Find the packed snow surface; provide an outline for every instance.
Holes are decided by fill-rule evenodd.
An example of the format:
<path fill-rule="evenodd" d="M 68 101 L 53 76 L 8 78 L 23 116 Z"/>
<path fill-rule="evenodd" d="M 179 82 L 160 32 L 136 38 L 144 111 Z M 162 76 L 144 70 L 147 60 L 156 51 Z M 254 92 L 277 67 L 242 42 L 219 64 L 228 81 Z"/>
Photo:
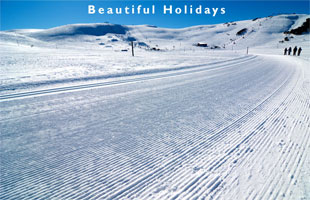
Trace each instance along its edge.
<path fill-rule="evenodd" d="M 309 33 L 296 36 L 282 33 L 301 25 L 310 15 L 281 15 L 272 17 L 214 25 L 192 27 L 181 29 L 167 29 L 147 25 L 129 26 L 106 24 L 92 24 L 70 25 L 44 30 L 37 29 L 0 31 L 0 136 L 0 199 L 300 199 L 310 199 L 310 69 L 309 65 L 310 45 Z M 283 48 L 296 46 L 302 47 L 301 56 L 283 56 Z M 131 56 L 130 41 L 135 43 L 135 57 Z M 198 43 L 208 45 L 200 48 Z M 286 36 L 290 41 L 283 41 Z"/>

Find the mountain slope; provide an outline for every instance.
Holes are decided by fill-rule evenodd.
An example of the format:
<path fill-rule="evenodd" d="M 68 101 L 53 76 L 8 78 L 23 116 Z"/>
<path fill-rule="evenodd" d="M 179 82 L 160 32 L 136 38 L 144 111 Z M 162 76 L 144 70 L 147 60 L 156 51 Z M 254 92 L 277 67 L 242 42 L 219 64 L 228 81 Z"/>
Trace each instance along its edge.
<path fill-rule="evenodd" d="M 208 44 L 209 47 L 217 46 L 221 48 L 231 48 L 240 49 L 248 47 L 255 47 L 268 44 L 273 45 L 284 39 L 286 35 L 283 33 L 297 28 L 303 24 L 309 16 L 301 14 L 297 15 L 281 15 L 242 21 L 213 25 L 203 25 L 179 29 L 174 29 L 162 28 L 146 25 L 139 25 L 131 26 L 108 24 L 81 24 L 67 25 L 44 30 L 15 30 L 0 32 L 2 42 L 6 41 L 15 43 L 17 39 L 22 43 L 28 45 L 34 43 L 44 45 L 44 42 L 71 45 L 81 43 L 95 47 L 109 45 L 121 48 L 128 45 L 128 41 L 137 41 L 138 45 L 146 47 L 156 46 L 160 49 L 171 49 L 189 47 L 200 42 Z M 243 34 L 237 34 L 240 30 L 245 30 Z"/>

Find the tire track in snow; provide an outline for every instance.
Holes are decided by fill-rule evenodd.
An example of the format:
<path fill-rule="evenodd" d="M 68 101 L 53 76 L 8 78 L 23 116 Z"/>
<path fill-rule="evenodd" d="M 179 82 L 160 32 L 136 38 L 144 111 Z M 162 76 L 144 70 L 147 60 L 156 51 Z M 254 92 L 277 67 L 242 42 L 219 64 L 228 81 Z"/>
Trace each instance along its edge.
<path fill-rule="evenodd" d="M 277 117 L 282 115 L 286 110 L 284 108 L 284 112 L 283 110 L 280 115 L 276 116 L 272 117 L 274 118 L 269 118 L 269 117 L 266 119 L 265 120 L 263 123 L 259 124 L 259 126 L 255 129 L 259 130 L 256 132 L 261 132 L 265 129 L 263 128 L 262 128 L 266 121 L 270 122 L 274 121 Z M 209 188 L 215 183 L 216 188 L 222 181 L 217 182 L 211 181 L 212 184 L 210 185 L 209 183 L 208 188 Z M 202 177 L 200 177 L 196 178 L 193 182 L 194 183 L 198 182 L 198 180 Z M 275 108 L 272 108 L 274 106 L 271 106 L 272 109 L 276 111 L 277 114 L 278 112 L 278 108 L 274 109 Z M 277 130 L 276 132 L 277 134 L 281 133 L 281 130 Z M 257 141 L 262 142 L 264 141 L 265 142 L 267 141 L 266 137 L 263 141 L 259 140 Z M 187 187 L 186 186 L 185 191 L 189 189 L 189 187 Z M 287 98 L 291 96 L 292 96 L 290 93 L 287 97 Z M 193 186 L 193 184 L 189 184 L 189 186 Z M 268 137 L 269 135 L 269 137 L 272 135 L 267 134 Z M 262 147 L 260 146 L 259 146 L 258 149 Z M 262 151 L 260 152 L 264 152 L 266 151 Z M 217 176 L 216 181 L 218 178 Z M 281 103 L 280 107 L 282 105 Z M 268 147 L 270 147 L 269 144 Z M 206 173 L 202 174 L 205 175 L 205 174 Z M 290 105 L 285 105 L 288 106 Z M 265 134 L 264 137 L 266 136 Z M 276 126 L 275 128 L 277 128 Z"/>
<path fill-rule="evenodd" d="M 303 126 L 304 130 L 297 128 L 303 121 L 306 125 L 310 121 L 306 119 L 309 117 L 309 112 L 305 108 L 309 107 L 307 100 L 309 100 L 309 95 L 300 95 L 303 93 L 296 93 L 295 95 L 293 99 L 292 97 L 293 106 L 287 108 L 290 110 L 286 110 L 287 118 L 283 120 L 283 126 L 289 125 L 288 122 L 291 122 L 291 128 L 287 135 L 291 137 L 297 134 L 301 136 L 301 139 L 298 140 L 303 142 L 298 145 L 298 141 L 293 141 L 289 140 L 290 148 L 286 150 L 287 155 L 281 156 L 275 167 L 276 167 L 280 161 L 280 166 L 277 168 L 281 168 L 283 174 L 287 174 L 287 176 L 280 176 L 274 171 L 275 176 L 272 180 L 269 176 L 268 182 L 272 187 L 268 187 L 266 186 L 269 192 L 260 192 L 264 194 L 263 198 L 273 199 L 276 198 L 283 198 L 287 195 L 285 194 L 293 180 L 297 180 L 294 172 L 296 172 L 296 168 L 298 168 L 301 163 L 296 161 L 299 160 L 305 155 L 305 150 L 308 145 L 309 138 L 309 134 L 303 134 L 310 131 L 309 126 Z M 295 115 L 303 118 L 290 120 L 292 117 L 293 119 Z M 299 89 L 300 91 L 302 83 L 299 83 Z M 299 150 L 302 149 L 302 152 Z M 281 195 L 281 197 L 278 196 Z"/>
<path fill-rule="evenodd" d="M 40 181 L 38 179 L 35 180 Z M 171 104 L 170 105 L 171 107 Z M 85 162 L 85 164 L 86 164 L 86 163 Z"/>
<path fill-rule="evenodd" d="M 155 176 L 163 173 L 163 170 L 167 170 L 170 168 L 168 167 L 173 167 L 178 160 L 185 161 L 180 158 L 182 158 L 187 154 L 191 153 L 193 151 L 197 151 L 199 150 L 197 149 L 209 147 L 207 146 L 202 146 L 206 143 L 204 142 L 198 142 L 201 144 L 193 144 L 194 147 L 185 152 L 179 156 L 175 159 L 167 163 L 164 167 L 160 168 L 151 174 L 148 175 L 141 180 L 136 181 L 136 182 L 113 195 L 109 197 L 109 199 L 120 198 L 122 198 L 127 195 L 127 197 L 131 195 L 125 194 L 129 192 L 134 194 L 135 193 L 140 189 L 139 186 L 146 182 L 150 179 L 153 179 L 154 177 Z M 258 109 L 263 105 L 285 86 L 290 79 L 290 77 L 288 77 L 276 91 L 275 91 L 262 102 L 257 106 L 249 112 L 231 124 L 215 134 L 214 137 L 207 139 L 212 141 L 211 145 L 215 143 L 214 142 L 215 138 L 222 137 L 219 135 L 223 135 L 224 132 L 234 127 L 239 126 L 239 123 L 243 120 L 251 115 L 254 111 Z M 243 141 L 244 141 L 251 136 L 247 136 Z M 214 184 L 220 185 L 216 181 Z M 208 171 L 212 170 L 212 166 Z M 221 165 L 218 163 L 216 163 L 216 165 Z"/>
<path fill-rule="evenodd" d="M 235 158 L 230 155 L 237 152 L 241 154 L 244 149 L 243 148 L 240 152 L 239 147 L 242 145 L 247 143 L 250 139 L 256 135 L 258 131 L 256 130 L 260 130 L 263 124 L 265 123 L 266 119 L 264 119 L 265 116 L 265 112 L 262 118 L 260 119 L 256 117 L 253 121 L 253 119 L 247 122 L 246 123 L 247 130 L 253 129 L 255 130 L 253 132 L 249 131 L 251 133 L 242 139 L 239 135 L 239 138 L 237 133 L 230 135 L 235 137 L 229 138 L 230 140 L 225 142 L 232 143 L 234 145 L 230 145 L 227 149 L 227 145 L 222 146 L 217 148 L 224 148 L 225 152 L 226 155 L 217 159 L 212 158 L 213 162 L 213 166 L 212 163 L 203 163 L 206 165 L 211 165 L 211 167 L 209 167 L 208 173 L 204 173 L 203 176 L 207 176 L 205 178 L 201 178 L 201 180 L 207 183 L 197 183 L 197 185 L 191 187 L 195 188 L 199 188 L 197 189 L 199 190 L 194 192 L 196 193 L 200 190 L 204 191 L 205 195 L 209 196 L 208 195 L 213 192 L 214 194 L 214 189 L 218 187 L 220 183 L 224 181 L 225 177 L 222 175 L 222 179 L 216 182 L 212 181 L 213 180 L 208 177 L 212 177 L 212 173 L 218 174 L 226 174 L 223 172 L 216 172 L 218 168 L 222 167 L 222 165 L 229 162 L 233 162 Z M 269 107 L 267 111 L 269 112 L 273 111 L 274 112 L 277 110 L 272 107 Z M 207 185 L 206 189 L 202 190 L 201 188 L 201 184 L 203 184 L 203 187 Z M 196 196 L 197 198 L 203 196 L 205 196 L 202 194 Z M 254 123 L 261 120 L 264 122 L 260 123 L 256 124 L 258 123 Z M 179 199 L 188 198 L 183 196 L 178 198 Z M 187 196 L 191 196 L 192 194 L 188 193 L 190 194 L 186 194 Z M 251 127 L 256 126 L 256 129 Z M 247 153 L 248 149 L 247 148 L 245 153 Z M 286 81 L 283 85 L 285 85 Z M 219 179 L 217 176 L 217 180 Z"/>
<path fill-rule="evenodd" d="M 0 97 L 0 101 L 5 101 L 13 99 L 29 97 L 40 95 L 50 94 L 62 92 L 67 92 L 79 90 L 95 88 L 109 86 L 124 84 L 134 83 L 142 81 L 152 80 L 164 78 L 172 78 L 170 77 L 185 75 L 191 73 L 195 73 L 205 71 L 215 70 L 232 67 L 236 65 L 240 64 L 244 62 L 248 62 L 256 58 L 256 56 L 246 56 L 224 61 L 217 62 L 215 63 L 211 63 L 207 65 L 202 65 L 191 67 L 180 68 L 172 70 L 166 70 L 169 71 L 180 71 L 162 75 L 154 75 L 145 77 L 141 77 L 132 79 L 121 80 L 106 82 L 92 84 L 88 84 L 73 86 L 65 87 L 40 90 L 28 92 L 24 92 L 12 94 L 2 95 Z M 181 70 L 190 69 L 189 71 L 183 71 Z"/>
<path fill-rule="evenodd" d="M 300 162 L 295 163 L 300 157 L 305 156 L 305 150 L 307 145 L 309 135 L 305 134 L 307 132 L 306 128 L 309 132 L 309 126 L 303 126 L 304 130 L 297 129 L 299 130 L 302 137 L 299 141 L 303 141 L 301 146 L 302 152 L 296 150 L 296 145 L 292 144 L 285 146 L 287 148 L 282 151 L 284 154 L 280 156 L 273 166 L 269 166 L 268 168 L 272 169 L 273 176 L 267 175 L 267 179 L 270 181 L 264 181 L 266 190 L 261 191 L 258 193 L 253 193 L 253 190 L 250 192 L 248 197 L 244 196 L 243 197 L 248 199 L 280 199 L 279 195 L 284 194 L 288 189 L 284 187 L 287 187 L 292 181 L 290 176 L 289 178 L 290 171 L 296 171 L 296 167 L 300 166 Z M 310 114 L 305 108 L 309 106 L 305 103 L 309 97 L 300 97 L 300 93 L 295 94 L 300 88 L 301 84 L 299 83 L 294 89 L 285 102 L 287 103 L 281 105 L 282 112 L 277 114 L 274 118 L 275 120 L 270 119 L 269 122 L 270 126 L 266 126 L 264 130 L 265 134 L 269 136 L 270 144 L 264 145 L 260 147 L 261 151 L 257 153 L 261 153 L 256 157 L 262 160 L 268 157 L 268 152 L 272 151 L 274 148 L 273 144 L 276 137 L 279 136 L 280 138 L 286 135 L 297 137 L 291 134 L 294 129 L 296 134 L 296 127 L 301 124 L 300 122 L 307 124 L 307 120 L 304 117 Z M 285 134 L 288 131 L 285 125 L 288 120 L 287 114 L 291 114 L 296 113 L 295 116 L 305 116 L 302 118 L 297 120 L 293 120 L 293 123 L 289 133 Z M 248 168 L 256 164 L 254 162 L 254 164 L 250 162 Z M 257 140 L 263 140 L 258 138 L 253 141 L 254 145 Z M 258 161 L 257 164 L 264 163 L 264 161 Z M 288 177 L 289 181 L 285 181 L 286 177 Z M 258 195 L 265 195 L 260 197 L 258 198 Z M 228 185 L 232 185 L 232 183 L 227 183 Z M 299 76 L 298 83 L 301 79 Z M 283 169 L 279 172 L 279 168 Z M 279 183 L 282 179 L 283 183 Z M 280 190 L 284 191 L 281 194 Z M 234 195 L 230 193 L 227 195 Z M 261 135 L 264 133 L 262 131 Z M 287 172 L 289 174 L 286 176 Z M 280 197 L 284 198 L 285 196 Z M 249 159 L 250 157 L 246 158 Z"/>
<path fill-rule="evenodd" d="M 131 198 L 156 198 L 147 195 L 152 194 L 152 189 L 158 189 L 161 195 L 159 199 L 169 199 L 178 193 L 181 195 L 175 197 L 181 199 L 181 197 L 190 198 L 196 198 L 221 197 L 220 189 L 230 180 L 229 171 L 225 167 L 236 158 L 231 155 L 240 154 L 240 156 L 237 163 L 247 164 L 246 160 L 254 159 L 253 155 L 248 157 L 246 148 L 235 148 L 251 142 L 257 149 L 261 149 L 265 143 L 270 150 L 272 142 L 266 143 L 271 135 L 269 134 L 262 134 L 266 129 L 265 125 L 269 125 L 278 118 L 275 116 L 281 116 L 284 111 L 280 112 L 279 107 L 275 108 L 270 102 L 275 97 L 271 97 L 270 100 L 261 103 L 263 107 L 268 106 L 262 114 L 262 108 L 255 109 L 236 124 L 226 127 L 219 132 L 215 132 L 210 138 L 198 137 L 193 141 L 192 145 L 194 149 L 189 149 L 175 159 L 171 156 L 172 160 L 162 166 L 163 167 L 154 173 L 151 168 L 143 174 L 132 174 L 125 172 L 131 168 L 127 163 L 121 171 L 118 169 L 113 169 L 114 174 L 107 174 L 107 176 L 98 178 L 91 187 L 88 187 L 87 176 L 79 177 L 83 181 L 77 182 L 76 177 L 72 176 L 70 168 L 79 157 L 84 157 L 83 161 L 80 165 L 88 165 L 88 158 L 92 157 L 86 152 L 81 154 L 77 152 L 74 156 L 68 157 L 65 161 L 68 168 L 61 169 L 60 174 L 64 175 L 64 180 L 65 184 L 59 183 L 55 186 L 58 180 L 53 179 L 56 182 L 49 182 L 54 188 L 47 186 L 42 187 L 40 198 L 50 198 L 69 199 L 84 198 L 90 199 L 114 197 L 117 199 L 126 197 Z M 175 176 L 180 176 L 187 175 L 185 170 L 174 171 L 176 166 L 186 161 L 191 162 L 193 158 L 203 164 L 208 163 L 213 163 L 214 167 L 208 165 L 210 170 L 193 178 L 188 176 L 182 179 L 174 179 Z M 28 188 L 21 185 L 3 196 L 9 198 L 13 197 L 18 198 L 18 194 L 13 192 L 18 191 L 27 195 L 27 190 L 33 190 L 35 185 L 39 185 L 45 182 L 44 176 L 39 179 L 33 175 L 41 175 L 38 173 L 28 175 L 31 176 Z M 128 188 L 115 187 L 113 191 L 112 188 L 101 188 L 100 178 L 111 180 L 114 185 L 121 184 L 119 177 L 123 177 L 132 180 L 136 177 L 140 179 Z M 184 190 L 162 194 L 158 185 L 164 180 L 168 181 L 171 180 L 183 185 Z M 95 153 L 101 155 L 106 151 L 107 158 L 112 160 L 110 164 L 116 168 L 120 166 L 116 164 L 119 159 L 129 159 L 124 155 L 120 154 L 117 158 L 113 158 L 111 149 L 99 149 L 100 142 L 89 150 L 100 150 Z M 209 157 L 207 161 L 203 158 L 207 153 L 212 152 L 209 148 L 217 145 L 222 144 L 217 148 L 223 148 L 224 154 L 213 157 Z M 248 137 L 248 135 L 231 134 L 232 132 L 242 128 L 246 130 L 254 129 L 255 133 Z M 156 158 L 157 152 L 152 150 L 153 160 L 149 165 L 160 163 L 162 159 Z M 280 121 L 277 126 L 273 126 L 271 131 L 279 135 L 282 129 Z M 281 105 L 292 109 L 292 104 L 297 98 L 295 98 Z M 139 168 L 134 168 L 141 171 L 150 166 L 145 166 L 142 162 Z M 170 148 L 184 148 L 179 144 L 172 144 Z M 230 142 L 229 146 L 220 143 L 223 138 L 226 142 Z M 144 140 L 141 143 L 146 146 L 153 144 Z M 95 122 L 89 126 L 101 126 Z M 124 117 L 135 117 L 135 112 L 130 115 Z M 158 179 L 159 183 L 153 182 L 154 178 Z M 191 139 L 190 133 L 185 139 Z M 283 82 L 284 88 L 288 83 Z M 281 85 L 280 87 L 278 92 L 282 92 Z M 272 95 L 277 96 L 276 90 Z M 232 170 L 243 165 L 235 166 Z M 206 134 L 202 129 L 201 134 Z M 307 104 L 301 104 L 303 108 Z M 288 76 L 286 80 L 292 79 Z M 220 173 L 211 174 L 215 172 L 222 172 Z M 75 191 L 80 187 L 79 192 Z M 228 134 L 233 137 L 227 137 Z M 31 198 L 31 192 L 28 197 Z M 269 117 L 266 118 L 267 112 Z M 200 141 L 204 139 L 208 141 Z M 130 153 L 138 153 L 133 151 Z M 258 153 L 266 153 L 261 151 Z M 59 163 L 63 161 L 59 159 Z M 254 190 L 251 194 L 255 194 Z M 115 119 L 110 120 L 115 122 Z M 54 176 L 49 178 L 56 178 Z"/>

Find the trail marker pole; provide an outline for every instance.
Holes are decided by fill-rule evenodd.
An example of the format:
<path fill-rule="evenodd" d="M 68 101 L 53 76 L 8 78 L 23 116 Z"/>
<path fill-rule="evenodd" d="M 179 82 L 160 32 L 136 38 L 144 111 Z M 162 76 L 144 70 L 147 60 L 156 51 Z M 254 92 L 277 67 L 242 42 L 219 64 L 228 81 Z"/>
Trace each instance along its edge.
<path fill-rule="evenodd" d="M 132 56 L 134 56 L 134 50 L 133 41 L 131 41 L 132 51 Z"/>

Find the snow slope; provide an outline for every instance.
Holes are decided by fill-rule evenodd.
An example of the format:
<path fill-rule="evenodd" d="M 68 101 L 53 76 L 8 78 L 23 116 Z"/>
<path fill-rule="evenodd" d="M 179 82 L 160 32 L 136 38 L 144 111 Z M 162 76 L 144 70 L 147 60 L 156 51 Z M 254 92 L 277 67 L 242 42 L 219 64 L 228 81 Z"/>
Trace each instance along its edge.
<path fill-rule="evenodd" d="M 132 26 L 108 24 L 104 23 L 100 24 L 79 24 L 69 25 L 43 30 L 34 29 L 26 30 L 13 30 L 1 32 L 1 41 L 16 43 L 16 39 L 20 39 L 22 43 L 28 44 L 38 42 L 42 42 L 43 46 L 44 42 L 55 43 L 61 45 L 69 45 L 70 43 L 83 42 L 83 48 L 88 45 L 93 47 L 95 46 L 99 48 L 101 43 L 118 47 L 121 46 L 128 46 L 128 41 L 136 41 L 142 45 L 146 45 L 155 47 L 157 44 L 160 49 L 171 49 L 180 47 L 180 42 L 182 47 L 187 47 L 200 42 L 207 43 L 210 47 L 216 45 L 222 48 L 231 48 L 233 45 L 235 49 L 241 49 L 248 46 L 250 47 L 266 45 L 266 43 L 278 43 L 279 39 L 284 39 L 284 32 L 302 25 L 309 16 L 300 14 L 298 15 L 281 15 L 242 21 L 225 23 L 216 25 L 203 25 L 179 29 L 171 29 L 163 28 L 147 25 Z M 236 35 L 241 29 L 246 29 L 245 33 L 240 35 Z M 27 43 L 26 39 L 32 40 Z"/>
<path fill-rule="evenodd" d="M 90 80 L 126 75 L 131 75 L 137 73 L 145 73 L 182 67 L 205 64 L 219 60 L 231 59 L 246 53 L 246 48 L 249 47 L 249 53 L 257 53 L 282 54 L 285 47 L 298 45 L 303 47 L 302 57 L 310 58 L 309 40 L 309 34 L 297 36 L 284 34 L 283 32 L 300 26 L 310 15 L 281 15 L 272 17 L 213 25 L 196 26 L 182 29 L 167 29 L 147 25 L 135 26 L 129 26 L 106 24 L 90 24 L 70 25 L 44 30 L 37 29 L 0 31 L 0 75 L 1 90 L 9 91 L 32 86 L 46 85 L 52 83 L 57 83 Z M 129 44 L 130 40 L 135 40 L 136 57 L 132 58 Z M 206 43 L 210 46 L 206 48 L 194 46 L 198 43 Z M 237 37 L 236 33 L 246 28 L 248 32 Z M 290 41 L 280 43 L 286 36 L 290 37 Z M 150 51 L 151 47 L 162 51 Z M 221 48 L 213 50 L 214 45 Z"/>
<path fill-rule="evenodd" d="M 310 101 L 309 34 L 297 36 L 284 43 L 279 43 L 286 35 L 282 32 L 299 26 L 310 15 L 281 15 L 270 17 L 225 24 L 191 27 L 183 29 L 166 29 L 149 26 L 125 26 L 105 24 L 71 25 L 45 30 L 16 30 L 0 32 L 0 136 L 0 199 L 240 199 L 310 199 Z M 302 57 L 282 56 L 284 46 L 303 46 Z M 129 48 L 129 40 L 134 40 L 137 45 L 135 57 L 131 57 L 130 52 L 120 50 Z M 208 43 L 210 48 L 192 46 L 197 42 Z M 245 28 L 251 30 L 241 36 L 236 36 L 237 32 Z M 160 48 L 162 51 L 151 51 L 148 47 Z M 211 45 L 219 45 L 221 49 L 211 49 Z M 246 47 L 250 47 L 248 55 Z"/>
<path fill-rule="evenodd" d="M 208 199 L 212 198 L 225 199 L 309 199 L 309 132 L 310 128 L 309 95 L 310 86 L 309 69 L 302 60 L 288 58 L 284 60 L 278 56 L 248 56 L 230 61 L 207 65 L 193 69 L 186 69 L 176 72 L 160 73 L 155 76 L 145 75 L 127 79 L 117 79 L 110 83 L 32 92 L 1 96 L 1 117 L 0 121 L 1 133 L 1 199 L 27 198 L 53 199 L 180 199 L 191 198 Z"/>

